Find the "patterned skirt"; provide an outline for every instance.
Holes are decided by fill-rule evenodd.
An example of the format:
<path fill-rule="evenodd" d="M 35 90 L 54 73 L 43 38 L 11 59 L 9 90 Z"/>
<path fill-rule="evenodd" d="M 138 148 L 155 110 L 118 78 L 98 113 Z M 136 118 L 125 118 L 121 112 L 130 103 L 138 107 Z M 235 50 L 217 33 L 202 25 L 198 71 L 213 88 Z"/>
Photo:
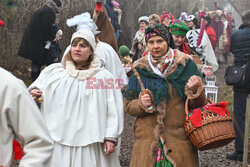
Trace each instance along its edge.
<path fill-rule="evenodd" d="M 157 159 L 154 167 L 173 167 L 172 163 L 169 161 L 165 155 L 162 142 L 161 141 L 160 139 L 159 141 L 159 145 L 157 153 Z"/>

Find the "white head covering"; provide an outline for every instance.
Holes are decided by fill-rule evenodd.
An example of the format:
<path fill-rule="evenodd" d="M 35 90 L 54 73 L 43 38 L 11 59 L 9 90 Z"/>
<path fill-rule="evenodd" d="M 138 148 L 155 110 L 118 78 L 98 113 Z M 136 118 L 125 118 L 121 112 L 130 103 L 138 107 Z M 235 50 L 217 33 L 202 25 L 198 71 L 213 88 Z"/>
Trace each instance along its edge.
<path fill-rule="evenodd" d="M 78 37 L 81 38 L 86 39 L 84 40 L 88 41 L 94 51 L 95 49 L 96 44 L 95 39 L 95 37 L 93 33 L 93 32 L 88 29 L 81 29 L 77 31 L 72 35 L 71 42 L 70 42 L 72 45 L 73 40 Z"/>
<path fill-rule="evenodd" d="M 193 15 L 188 15 L 186 20 L 187 22 L 192 21 L 194 20 L 195 16 Z"/>
<path fill-rule="evenodd" d="M 67 24 L 69 27 L 77 25 L 77 31 L 81 29 L 88 29 L 94 33 L 94 35 L 96 35 L 100 33 L 100 31 L 98 31 L 98 28 L 93 20 L 92 19 L 91 20 L 90 13 L 86 12 L 84 13 L 83 13 L 79 15 L 77 15 L 70 19 L 67 19 Z"/>
<path fill-rule="evenodd" d="M 149 17 L 147 16 L 141 16 L 140 18 L 139 16 L 138 23 L 142 21 L 144 21 L 148 23 L 149 23 Z"/>

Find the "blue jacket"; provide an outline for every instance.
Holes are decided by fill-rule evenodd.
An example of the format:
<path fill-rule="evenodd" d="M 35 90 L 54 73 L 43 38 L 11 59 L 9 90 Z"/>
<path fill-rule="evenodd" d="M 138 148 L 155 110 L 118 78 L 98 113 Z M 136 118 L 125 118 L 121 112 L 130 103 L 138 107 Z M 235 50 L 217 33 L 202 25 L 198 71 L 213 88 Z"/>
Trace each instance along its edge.
<path fill-rule="evenodd" d="M 111 23 L 115 31 L 119 28 L 118 22 L 118 18 L 115 14 L 113 10 L 113 5 L 111 1 L 112 0 L 107 0 L 105 4 L 104 5 L 105 9 L 106 8 L 108 15 L 111 20 Z"/>

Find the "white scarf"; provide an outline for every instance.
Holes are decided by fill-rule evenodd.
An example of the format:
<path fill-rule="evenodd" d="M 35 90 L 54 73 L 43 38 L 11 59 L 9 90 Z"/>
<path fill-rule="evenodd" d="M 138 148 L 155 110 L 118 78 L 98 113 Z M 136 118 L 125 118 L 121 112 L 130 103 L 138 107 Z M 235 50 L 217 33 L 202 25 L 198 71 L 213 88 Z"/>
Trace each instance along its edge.
<path fill-rule="evenodd" d="M 151 68 L 154 72 L 156 74 L 162 77 L 164 77 L 168 70 L 171 66 L 174 58 L 174 53 L 173 48 L 172 50 L 169 46 L 169 50 L 168 53 L 170 51 L 172 55 L 172 59 L 170 61 L 168 68 L 163 71 L 165 72 L 161 73 L 161 71 L 159 69 L 152 64 L 151 60 L 150 56 L 151 58 L 151 54 L 149 53 L 147 58 L 150 66 Z"/>

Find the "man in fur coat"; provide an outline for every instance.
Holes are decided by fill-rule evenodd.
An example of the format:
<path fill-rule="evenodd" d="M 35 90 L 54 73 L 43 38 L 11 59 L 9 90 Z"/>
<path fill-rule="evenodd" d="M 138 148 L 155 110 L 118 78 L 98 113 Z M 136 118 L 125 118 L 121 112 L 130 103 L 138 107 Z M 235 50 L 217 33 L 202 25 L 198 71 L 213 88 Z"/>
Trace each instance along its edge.
<path fill-rule="evenodd" d="M 31 77 L 33 81 L 39 76 L 41 67 L 42 65 L 46 64 L 46 58 L 48 54 L 48 49 L 51 42 L 55 37 L 52 27 L 55 21 L 56 17 L 59 13 L 59 8 L 61 4 L 60 0 L 46 0 L 45 5 L 41 8 L 39 9 L 32 15 L 30 20 L 24 32 L 22 40 L 18 51 L 18 55 L 25 58 L 29 59 L 32 61 L 31 68 Z"/>

